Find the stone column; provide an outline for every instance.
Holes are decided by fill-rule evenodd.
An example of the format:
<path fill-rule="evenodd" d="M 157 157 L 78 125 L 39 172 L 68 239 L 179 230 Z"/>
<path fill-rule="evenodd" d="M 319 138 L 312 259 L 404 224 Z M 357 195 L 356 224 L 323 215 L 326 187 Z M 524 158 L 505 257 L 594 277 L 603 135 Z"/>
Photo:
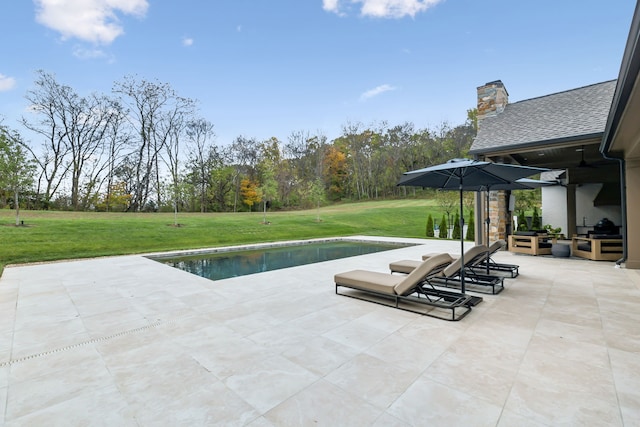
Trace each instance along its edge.
<path fill-rule="evenodd" d="M 489 214 L 490 220 L 489 235 L 490 243 L 501 239 L 506 241 L 508 232 L 510 231 L 511 218 L 510 213 L 508 210 L 508 197 L 509 193 L 505 191 L 491 191 L 489 195 Z"/>

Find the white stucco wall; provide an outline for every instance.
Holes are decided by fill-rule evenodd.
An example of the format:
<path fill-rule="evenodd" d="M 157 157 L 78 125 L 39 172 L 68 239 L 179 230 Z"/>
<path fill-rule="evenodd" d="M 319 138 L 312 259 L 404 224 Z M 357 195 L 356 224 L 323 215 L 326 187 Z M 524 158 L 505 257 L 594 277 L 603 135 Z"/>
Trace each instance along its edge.
<path fill-rule="evenodd" d="M 617 225 L 621 225 L 621 208 L 618 206 L 605 206 L 597 207 L 593 206 L 593 201 L 602 187 L 602 184 L 584 184 L 576 187 L 576 225 L 579 227 L 584 225 L 589 226 L 594 226 L 601 218 L 607 218 L 612 221 Z M 566 233 L 568 229 L 567 204 L 567 197 L 566 188 L 562 186 L 542 187 L 542 225 L 550 224 L 555 227 L 562 227 L 562 232 Z"/>
<path fill-rule="evenodd" d="M 621 225 L 621 210 L 620 206 L 605 206 L 597 207 L 593 206 L 593 201 L 602 187 L 602 184 L 584 184 L 576 187 L 576 225 L 581 226 L 585 225 L 590 226 L 594 226 L 601 218 L 607 218 L 612 221 L 617 225 Z"/>
<path fill-rule="evenodd" d="M 567 191 L 565 187 L 558 185 L 554 186 L 541 188 L 542 215 L 542 224 L 544 225 L 549 224 L 556 228 L 559 227 L 562 229 L 562 233 L 566 234 L 568 229 L 567 208 Z"/>

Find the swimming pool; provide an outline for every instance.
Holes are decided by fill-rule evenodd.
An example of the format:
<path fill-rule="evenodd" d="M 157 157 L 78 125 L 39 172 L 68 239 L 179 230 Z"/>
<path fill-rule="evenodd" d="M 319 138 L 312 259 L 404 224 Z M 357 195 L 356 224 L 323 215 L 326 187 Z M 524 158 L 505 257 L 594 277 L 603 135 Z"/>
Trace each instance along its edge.
<path fill-rule="evenodd" d="M 412 246 L 413 244 L 365 241 L 335 240 L 331 241 L 309 241 L 283 244 L 274 244 L 267 247 L 258 247 L 247 250 L 238 248 L 223 250 L 195 255 L 164 257 L 150 257 L 155 260 L 171 266 L 213 280 L 217 280 L 314 263 Z"/>

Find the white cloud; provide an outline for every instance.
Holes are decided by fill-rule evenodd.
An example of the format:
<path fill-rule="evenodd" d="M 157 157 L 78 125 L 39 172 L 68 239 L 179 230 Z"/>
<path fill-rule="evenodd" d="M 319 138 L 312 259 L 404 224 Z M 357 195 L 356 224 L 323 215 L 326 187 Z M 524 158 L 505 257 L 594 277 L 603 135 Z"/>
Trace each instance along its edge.
<path fill-rule="evenodd" d="M 338 0 L 323 0 L 323 9 L 326 11 L 338 13 Z"/>
<path fill-rule="evenodd" d="M 14 78 L 6 76 L 2 74 L 0 74 L 0 92 L 7 91 L 8 91 L 14 88 L 16 84 L 16 80 Z"/>
<path fill-rule="evenodd" d="M 397 88 L 387 84 L 383 84 L 383 85 L 378 86 L 365 92 L 360 96 L 360 100 L 363 101 L 379 95 L 385 92 L 396 90 Z"/>
<path fill-rule="evenodd" d="M 103 58 L 107 56 L 103 50 L 99 49 L 87 49 L 80 46 L 76 46 L 73 51 L 73 55 L 81 59 L 94 59 Z"/>
<path fill-rule="evenodd" d="M 118 19 L 117 12 L 125 15 L 144 16 L 149 6 L 147 0 L 34 0 L 36 4 L 36 21 L 60 33 L 64 39 L 73 38 L 100 44 L 109 44 L 125 32 Z"/>
<path fill-rule="evenodd" d="M 188 47 L 193 45 L 194 43 L 194 39 L 189 37 L 184 37 L 182 41 L 183 46 L 184 46 Z"/>
<path fill-rule="evenodd" d="M 369 16 L 381 18 L 401 18 L 405 16 L 409 16 L 413 17 L 417 14 L 425 11 L 443 1 L 444 0 L 323 0 L 323 10 L 341 15 L 341 6 L 345 3 L 360 3 L 361 7 L 360 11 L 363 16 Z"/>

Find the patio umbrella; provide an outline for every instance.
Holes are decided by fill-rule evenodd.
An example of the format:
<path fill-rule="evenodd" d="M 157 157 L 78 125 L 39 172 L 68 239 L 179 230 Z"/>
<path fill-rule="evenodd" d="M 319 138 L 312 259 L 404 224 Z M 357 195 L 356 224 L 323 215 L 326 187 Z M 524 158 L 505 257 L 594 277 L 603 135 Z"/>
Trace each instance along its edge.
<path fill-rule="evenodd" d="M 556 185 L 558 182 L 523 178 L 521 178 L 511 183 L 499 184 L 484 187 L 480 186 L 473 191 L 486 191 L 486 216 L 485 220 L 486 228 L 486 243 L 489 247 L 489 229 L 490 223 L 489 200 L 489 191 L 510 190 L 530 190 L 546 186 Z M 489 252 L 487 255 L 486 265 L 487 275 L 489 272 Z"/>
<path fill-rule="evenodd" d="M 461 247 L 461 263 L 464 267 L 464 236 L 462 232 L 464 223 L 463 200 L 463 190 L 477 191 L 481 188 L 494 188 L 499 185 L 510 184 L 519 179 L 550 170 L 549 169 L 516 165 L 496 163 L 466 159 L 452 159 L 445 163 L 404 173 L 397 185 L 426 187 L 447 190 L 459 190 L 460 196 L 460 225 L 461 235 L 460 239 Z M 466 293 L 464 274 L 464 268 L 460 271 L 461 281 L 461 293 Z"/>

